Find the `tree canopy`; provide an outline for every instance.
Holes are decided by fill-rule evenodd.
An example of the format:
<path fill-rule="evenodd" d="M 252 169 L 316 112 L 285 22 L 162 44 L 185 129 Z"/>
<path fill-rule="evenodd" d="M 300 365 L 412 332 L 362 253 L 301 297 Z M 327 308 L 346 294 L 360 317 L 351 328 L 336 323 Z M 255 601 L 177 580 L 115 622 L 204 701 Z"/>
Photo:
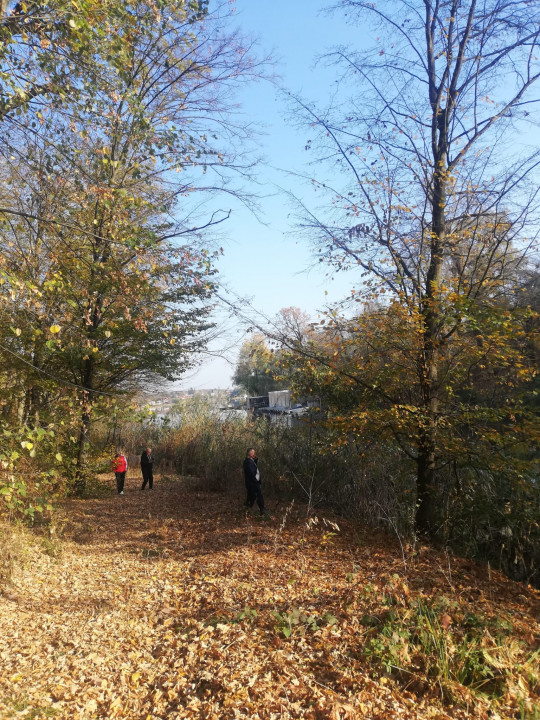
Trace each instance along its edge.
<path fill-rule="evenodd" d="M 0 199 L 0 233 L 4 252 L 1 267 L 4 332 L 1 350 L 7 371 L 4 401 L 5 413 L 18 422 L 22 432 L 55 420 L 50 411 L 51 395 L 67 399 L 58 406 L 73 408 L 68 435 L 78 437 L 75 462 L 82 488 L 91 421 L 96 408 L 106 409 L 118 394 L 158 378 L 174 380 L 193 364 L 209 327 L 215 254 L 203 232 L 227 219 L 228 211 L 190 200 L 195 191 L 206 199 L 222 194 L 242 194 L 241 182 L 253 165 L 247 151 L 248 129 L 236 116 L 233 90 L 259 73 L 250 44 L 228 27 L 228 8 L 221 6 L 208 13 L 207 2 L 166 2 L 118 0 L 72 2 L 3 3 L 0 87 L 0 172 L 4 181 Z"/>

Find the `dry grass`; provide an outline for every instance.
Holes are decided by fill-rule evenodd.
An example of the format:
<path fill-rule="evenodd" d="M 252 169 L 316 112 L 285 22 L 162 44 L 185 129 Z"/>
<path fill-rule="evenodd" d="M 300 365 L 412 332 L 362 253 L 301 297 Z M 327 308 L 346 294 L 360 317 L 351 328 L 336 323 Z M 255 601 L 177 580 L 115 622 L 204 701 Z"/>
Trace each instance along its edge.
<path fill-rule="evenodd" d="M 21 529 L 4 521 L 0 521 L 0 592 L 5 592 L 11 583 L 16 565 L 22 561 L 24 553 L 25 545 L 24 533 Z"/>

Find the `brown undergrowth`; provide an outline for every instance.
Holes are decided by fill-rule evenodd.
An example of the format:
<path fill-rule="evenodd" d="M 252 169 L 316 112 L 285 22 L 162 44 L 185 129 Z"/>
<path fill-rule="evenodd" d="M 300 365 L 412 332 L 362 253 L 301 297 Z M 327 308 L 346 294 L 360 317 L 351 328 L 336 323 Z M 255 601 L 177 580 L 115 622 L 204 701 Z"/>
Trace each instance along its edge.
<path fill-rule="evenodd" d="M 127 480 L 125 494 L 68 502 L 56 527 L 62 552 L 49 552 L 39 539 L 26 550 L 24 564 L 14 571 L 9 594 L 0 598 L 0 717 L 157 720 L 163 718 L 371 718 L 512 718 L 528 720 L 538 719 L 538 630 L 539 592 L 512 582 L 487 568 L 422 547 L 404 547 L 389 537 L 361 533 L 354 525 L 323 513 L 307 518 L 307 508 L 293 504 L 273 506 L 269 518 L 246 515 L 239 497 L 196 490 L 193 483 L 157 481 L 153 492 L 140 492 L 138 477 Z"/>

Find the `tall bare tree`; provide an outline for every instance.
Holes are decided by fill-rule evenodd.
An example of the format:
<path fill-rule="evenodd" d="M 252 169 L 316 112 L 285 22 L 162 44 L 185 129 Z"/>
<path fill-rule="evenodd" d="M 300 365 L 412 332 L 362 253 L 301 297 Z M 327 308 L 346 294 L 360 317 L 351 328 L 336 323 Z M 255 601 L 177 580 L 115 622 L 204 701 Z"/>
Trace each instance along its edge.
<path fill-rule="evenodd" d="M 522 266 L 530 253 L 534 233 L 530 215 L 537 209 L 538 187 L 533 177 L 540 164 L 539 146 L 526 148 L 526 131 L 538 113 L 540 68 L 540 6 L 527 0 L 384 0 L 374 3 L 357 0 L 343 0 L 334 9 L 346 11 L 349 21 L 361 27 L 371 20 L 372 44 L 365 52 L 341 48 L 326 56 L 341 72 L 339 88 L 330 107 L 323 111 L 298 98 L 302 117 L 313 129 L 307 146 L 336 168 L 345 183 L 314 179 L 331 197 L 331 210 L 304 211 L 304 226 L 317 241 L 319 256 L 339 268 L 353 263 L 363 272 L 363 290 L 383 293 L 410 308 L 419 319 L 419 343 L 415 361 L 418 386 L 418 430 L 414 457 L 417 469 L 416 529 L 432 534 L 437 466 L 437 439 L 446 380 L 438 375 L 446 345 L 466 320 L 466 302 L 500 294 L 511 270 Z M 371 388 L 386 402 L 390 401 L 381 386 Z"/>

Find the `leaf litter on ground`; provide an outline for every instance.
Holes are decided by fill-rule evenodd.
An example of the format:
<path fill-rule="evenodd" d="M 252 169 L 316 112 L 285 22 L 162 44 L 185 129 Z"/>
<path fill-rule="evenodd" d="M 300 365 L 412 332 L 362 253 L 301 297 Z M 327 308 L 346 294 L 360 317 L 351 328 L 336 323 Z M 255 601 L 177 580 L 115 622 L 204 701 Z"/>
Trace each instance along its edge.
<path fill-rule="evenodd" d="M 154 720 L 251 718 L 366 719 L 538 718 L 539 591 L 513 582 L 488 568 L 422 546 L 402 549 L 399 541 L 371 531 L 360 533 L 356 524 L 321 511 L 317 523 L 302 505 L 278 505 L 269 518 L 258 519 L 240 507 L 241 497 L 199 491 L 181 481 L 156 483 L 154 493 L 141 493 L 134 477 L 121 496 L 69 501 L 64 507 L 63 536 L 58 553 L 39 541 L 29 544 L 8 593 L 0 598 L 0 718 L 110 719 Z"/>

